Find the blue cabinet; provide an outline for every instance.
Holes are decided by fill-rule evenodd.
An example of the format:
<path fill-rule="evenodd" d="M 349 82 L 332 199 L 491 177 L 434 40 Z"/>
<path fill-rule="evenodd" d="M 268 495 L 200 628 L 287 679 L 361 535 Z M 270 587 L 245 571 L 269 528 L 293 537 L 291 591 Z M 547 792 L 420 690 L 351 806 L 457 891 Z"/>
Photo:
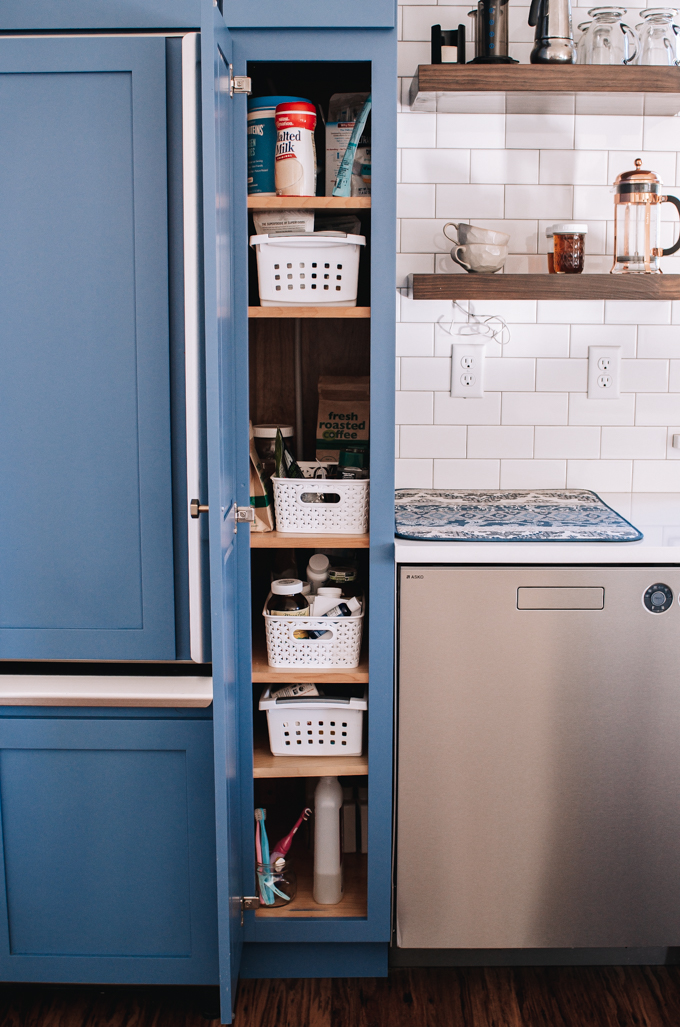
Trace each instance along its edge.
<path fill-rule="evenodd" d="M 0 975 L 3 980 L 132 983 L 214 984 L 218 981 L 212 747 L 212 722 L 208 719 L 147 719 L 100 717 L 93 715 L 78 718 L 9 716 L 0 718 L 0 818 L 3 891 L 0 895 Z"/>
<path fill-rule="evenodd" d="M 221 6 L 225 22 L 232 28 L 332 28 L 336 29 L 359 28 L 392 28 L 396 25 L 397 11 L 397 0 L 347 0 L 340 6 L 332 0 L 289 0 L 284 4 L 277 0 L 249 0 L 248 4 L 240 0 L 222 0 Z"/>
<path fill-rule="evenodd" d="M 165 39 L 16 39 L 0 38 L 0 276 L 0 659 L 171 660 L 176 656 L 170 419 Z"/>

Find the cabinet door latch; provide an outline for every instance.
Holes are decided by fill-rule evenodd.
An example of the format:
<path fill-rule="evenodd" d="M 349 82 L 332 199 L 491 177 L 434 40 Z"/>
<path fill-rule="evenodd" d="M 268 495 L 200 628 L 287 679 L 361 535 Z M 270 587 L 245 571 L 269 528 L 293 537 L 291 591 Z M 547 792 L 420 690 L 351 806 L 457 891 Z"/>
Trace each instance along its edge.
<path fill-rule="evenodd" d="M 246 897 L 241 897 L 240 901 L 241 911 L 241 927 L 244 923 L 244 912 L 258 909 L 260 905 L 260 901 L 258 896 L 248 896 Z"/>
<path fill-rule="evenodd" d="M 240 506 L 235 505 L 235 522 L 247 522 L 254 523 L 255 519 L 255 509 L 251 506 Z"/>
<path fill-rule="evenodd" d="M 252 85 L 251 78 L 247 76 L 234 76 L 232 73 L 232 67 L 230 64 L 230 94 L 232 97 L 236 94 L 242 94 L 251 95 L 252 89 Z"/>
<path fill-rule="evenodd" d="M 192 499 L 190 502 L 190 516 L 195 519 L 197 519 L 201 513 L 209 512 L 209 506 L 201 504 L 198 499 Z"/>

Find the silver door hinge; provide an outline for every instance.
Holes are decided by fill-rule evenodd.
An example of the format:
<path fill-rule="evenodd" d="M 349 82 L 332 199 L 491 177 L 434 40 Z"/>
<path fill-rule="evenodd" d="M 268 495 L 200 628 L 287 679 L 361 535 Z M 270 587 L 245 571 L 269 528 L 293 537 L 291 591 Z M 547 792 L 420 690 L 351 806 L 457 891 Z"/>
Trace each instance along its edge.
<path fill-rule="evenodd" d="M 236 504 L 234 510 L 235 522 L 247 522 L 254 523 L 255 519 L 255 509 L 251 506 L 238 507 Z"/>
<path fill-rule="evenodd" d="M 244 923 L 244 912 L 247 911 L 259 909 L 260 902 L 258 896 L 249 896 L 247 897 L 241 897 L 240 901 L 241 911 L 241 927 Z"/>
<path fill-rule="evenodd" d="M 195 519 L 197 519 L 201 513 L 208 512 L 210 506 L 201 504 L 198 499 L 192 499 L 190 502 L 190 516 Z"/>
<path fill-rule="evenodd" d="M 242 94 L 251 95 L 252 89 L 252 85 L 251 78 L 247 76 L 234 76 L 232 73 L 232 67 L 230 64 L 230 94 L 232 97 L 236 94 Z"/>

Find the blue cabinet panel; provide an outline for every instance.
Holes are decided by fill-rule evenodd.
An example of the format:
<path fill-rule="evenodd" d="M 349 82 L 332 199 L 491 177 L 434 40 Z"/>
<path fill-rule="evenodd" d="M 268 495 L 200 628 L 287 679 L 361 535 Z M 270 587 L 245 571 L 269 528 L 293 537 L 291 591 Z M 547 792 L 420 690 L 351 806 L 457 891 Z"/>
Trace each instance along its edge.
<path fill-rule="evenodd" d="M 0 7 L 0 30 L 12 31 L 25 30 L 73 29 L 77 30 L 110 29 L 114 30 L 144 28 L 163 30 L 195 28 L 199 26 L 201 5 L 206 3 L 212 6 L 212 0 L 61 0 L 57 3 L 53 0 L 2 0 Z"/>
<path fill-rule="evenodd" d="M 173 659 L 175 655 L 169 378 L 165 41 L 161 39 L 0 39 L 0 277 L 0 659 Z"/>
<path fill-rule="evenodd" d="M 199 984 L 217 984 L 216 894 L 211 721 L 14 719 L 0 721 L 0 785 L 2 852 L 6 893 L 0 915 L 0 976 L 5 980 L 35 980 Z"/>
<path fill-rule="evenodd" d="M 341 4 L 328 0 L 287 0 L 286 4 L 277 0 L 250 0 L 246 3 L 241 0 L 223 0 L 223 13 L 226 24 L 234 28 L 389 28 L 396 26 L 397 0 L 346 0 Z"/>

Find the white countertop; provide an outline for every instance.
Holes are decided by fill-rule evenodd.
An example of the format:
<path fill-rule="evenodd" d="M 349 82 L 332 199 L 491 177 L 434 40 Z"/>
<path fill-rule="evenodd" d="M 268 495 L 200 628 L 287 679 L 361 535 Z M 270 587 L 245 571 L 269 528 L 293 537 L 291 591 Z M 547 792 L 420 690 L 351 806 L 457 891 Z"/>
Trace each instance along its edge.
<path fill-rule="evenodd" d="M 680 493 L 598 493 L 602 499 L 643 533 L 642 541 L 623 543 L 599 542 L 574 543 L 556 542 L 437 542 L 395 539 L 395 558 L 398 563 L 477 564 L 680 564 Z"/>

